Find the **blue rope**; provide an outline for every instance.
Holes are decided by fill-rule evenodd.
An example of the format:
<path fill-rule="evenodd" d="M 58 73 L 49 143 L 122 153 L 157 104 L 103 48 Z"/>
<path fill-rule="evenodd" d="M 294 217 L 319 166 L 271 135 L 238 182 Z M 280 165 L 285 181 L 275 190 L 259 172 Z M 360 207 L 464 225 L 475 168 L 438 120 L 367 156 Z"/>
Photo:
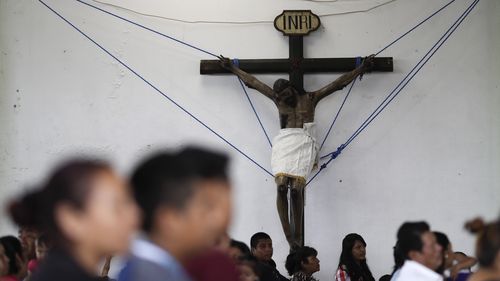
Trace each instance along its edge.
<path fill-rule="evenodd" d="M 189 47 L 207 54 L 219 58 L 215 54 L 193 45 L 180 40 L 145 26 L 132 21 L 110 12 L 93 5 L 80 0 L 75 0 L 83 4 L 98 10 L 102 12 L 137 26 L 169 39 Z M 252 102 L 244 86 L 242 84 L 243 91 L 244 91 L 258 121 L 269 143 L 272 148 L 272 144 L 268 135 L 261 121 L 259 116 L 256 111 Z M 237 66 L 239 66 L 239 62 L 236 58 L 232 63 L 237 63 Z M 241 85 L 241 80 L 240 83 Z"/>
<path fill-rule="evenodd" d="M 357 55 L 355 63 L 355 67 L 357 68 L 361 65 L 362 61 L 362 59 L 359 55 L 358 57 Z"/>
<path fill-rule="evenodd" d="M 441 47 L 448 39 L 454 32 L 477 4 L 480 0 L 475 0 L 466 10 L 452 25 L 445 33 L 432 47 L 422 58 L 415 66 L 405 77 L 384 100 L 347 141 L 345 144 L 345 146 L 349 145 L 387 106 L 404 88 L 413 78 Z"/>
<path fill-rule="evenodd" d="M 76 1 L 100 11 L 107 14 L 119 19 L 152 32 L 161 36 L 169 39 L 186 46 L 204 53 L 214 57 L 218 58 L 218 56 L 206 50 L 202 49 L 198 47 L 170 36 L 150 28 L 122 17 L 93 5 L 80 0 L 76 0 Z"/>
<path fill-rule="evenodd" d="M 400 36 L 392 42 L 382 49 L 375 54 L 376 56 L 378 55 L 394 44 L 407 35 L 413 31 L 421 25 L 427 21 L 446 8 L 456 0 L 451 0 L 451 1 L 426 18 L 412 28 L 411 29 Z"/>
<path fill-rule="evenodd" d="M 409 34 L 420 26 L 446 8 L 454 2 L 457 0 L 451 0 L 446 4 L 436 11 L 423 20 L 421 21 L 409 30 L 394 40 L 389 44 L 376 53 L 375 56 L 379 55 L 381 53 Z M 328 137 L 333 126 L 344 104 L 347 97 L 352 89 L 352 88 L 354 84 L 354 80 L 353 83 L 350 88 L 348 93 L 334 119 L 320 147 L 320 151 L 324 144 L 325 142 Z M 362 61 L 360 56 L 356 57 L 356 68 L 360 65 Z M 322 159 L 332 154 L 333 154 L 333 152 L 321 157 Z M 361 75 L 360 78 L 361 80 Z"/>
<path fill-rule="evenodd" d="M 249 160 L 268 174 L 274 178 L 274 175 L 234 145 L 213 129 L 203 122 L 197 117 L 179 104 L 142 76 L 102 46 L 65 18 L 60 14 L 49 6 L 43 1 L 39 0 L 42 4 L 59 17 L 64 21 L 89 40 L 93 43 L 103 51 L 114 59 L 124 67 L 126 68 L 135 75 L 168 100 L 184 112 L 219 138 Z"/>
<path fill-rule="evenodd" d="M 38 0 L 53 12 L 60 17 L 90 40 L 124 66 L 176 105 L 197 121 L 215 134 L 251 161 L 269 174 L 272 175 L 272 174 L 245 154 L 214 131 L 193 115 L 167 96 L 137 73 L 118 59 L 76 27 L 42 1 L 42 0 Z M 76 1 L 127 22 L 150 31 L 157 34 L 174 41 L 207 54 L 218 58 L 218 56 L 210 52 L 190 44 L 137 23 L 85 2 L 77 0 Z M 456 0 L 452 0 L 445 5 L 405 33 L 400 36 L 388 45 L 375 54 L 377 55 L 384 51 L 391 46 L 414 30 L 428 20 L 443 10 Z M 337 150 L 322 157 L 331 156 L 336 158 L 341 152 L 367 125 L 371 123 L 372 119 L 365 124 L 366 120 L 362 126 L 360 131 L 357 130 L 345 144 L 340 146 Z M 270 142 L 269 138 L 260 120 L 241 80 L 239 81 L 247 97 L 268 140 Z M 327 134 L 328 136 L 339 113 L 345 103 L 345 99 Z M 319 172 L 324 169 L 333 158 L 331 158 L 327 163 L 323 164 Z M 358 65 L 360 60 L 357 57 L 356 64 Z M 376 117 L 381 112 L 377 112 L 375 116 Z M 351 91 L 354 84 L 354 81 L 350 89 Z M 388 97 L 382 102 L 384 103 L 388 98 Z M 382 109 L 383 109 L 388 105 L 386 104 Z M 480 0 L 476 0 L 476 4 Z M 316 174 L 311 180 L 316 177 Z M 393 100 L 392 97 L 389 102 Z M 415 76 L 413 75 L 410 80 Z M 374 114 L 372 113 L 369 118 Z M 403 87 L 409 82 L 408 81 Z M 396 95 L 402 90 L 401 89 Z M 421 69 L 419 68 L 417 72 Z M 322 147 L 324 142 L 323 140 Z"/>
<path fill-rule="evenodd" d="M 258 114 L 250 97 L 242 80 L 237 76 L 239 82 L 248 101 L 250 105 L 265 136 L 270 146 L 271 147 L 272 147 L 272 143 Z M 237 59 L 233 59 L 233 65 L 236 65 L 234 66 L 239 67 L 239 60 Z"/>
<path fill-rule="evenodd" d="M 326 163 L 322 164 L 320 168 L 306 184 L 305 187 L 306 187 L 322 172 L 325 168 L 326 170 L 327 165 L 332 161 L 333 161 L 333 158 L 330 158 Z"/>
<path fill-rule="evenodd" d="M 338 110 L 336 115 L 329 128 L 323 140 L 319 149 L 320 152 L 329 136 L 332 129 L 344 105 L 352 90 L 356 80 L 355 78 L 352 82 L 348 92 L 347 93 L 341 105 Z"/>
<path fill-rule="evenodd" d="M 324 156 L 322 158 L 330 156 L 330 158 L 313 177 L 308 183 L 308 184 L 334 159 L 366 128 L 387 106 L 405 87 L 418 73 L 423 67 L 443 45 L 451 36 L 480 1 L 481 0 L 474 0 L 473 2 L 452 25 L 431 49 L 426 54 L 399 84 L 374 112 L 370 116 L 356 132 L 342 145 L 335 151 Z M 397 91 L 394 96 L 390 96 L 397 90 Z M 387 103 L 384 102 L 390 97 Z M 398 89 L 399 85 L 403 85 Z"/>
<path fill-rule="evenodd" d="M 157 34 L 174 41 L 189 47 L 218 58 L 218 56 L 210 52 L 180 40 L 137 23 L 105 10 L 93 5 L 80 0 L 76 0 L 76 1 L 112 16 L 142 28 Z M 377 51 L 376 56 L 394 44 L 413 31 L 421 25 L 443 10 L 456 0 L 451 0 L 451 1 L 423 20 L 408 31 L 403 34 L 396 39 L 378 52 Z M 272 148 L 272 144 L 268 135 L 264 127 L 246 90 L 241 81 L 239 81 L 248 99 L 260 125 L 269 143 Z M 344 104 L 342 104 L 325 138 L 322 143 L 321 148 L 323 146 L 330 133 L 331 129 L 333 126 Z M 361 64 L 361 57 L 356 57 L 356 67 Z M 351 90 L 353 85 L 352 84 L 350 90 Z M 344 101 L 345 104 L 345 98 Z"/>
<path fill-rule="evenodd" d="M 345 145 L 343 144 L 339 147 L 338 147 L 336 151 L 332 153 L 332 154 L 329 160 L 321 165 L 320 168 L 311 179 L 307 182 L 305 186 L 308 186 L 322 171 L 323 170 L 327 168 L 328 164 L 339 156 L 344 148 L 345 148 Z"/>

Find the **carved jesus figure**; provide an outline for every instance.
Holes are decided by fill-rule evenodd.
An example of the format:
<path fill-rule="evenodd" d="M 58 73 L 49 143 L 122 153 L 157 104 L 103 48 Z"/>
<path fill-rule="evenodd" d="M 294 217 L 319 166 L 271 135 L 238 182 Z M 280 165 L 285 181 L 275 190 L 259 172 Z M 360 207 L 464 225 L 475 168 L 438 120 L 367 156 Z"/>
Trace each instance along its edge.
<path fill-rule="evenodd" d="M 281 129 L 279 134 L 273 140 L 273 145 L 271 161 L 272 170 L 278 190 L 277 194 L 277 207 L 283 230 L 291 249 L 303 246 L 303 242 L 304 190 L 308 176 L 318 163 L 318 147 L 315 136 L 314 123 L 315 107 L 322 99 L 347 86 L 356 78 L 372 70 L 374 54 L 365 58 L 359 66 L 350 72 L 344 74 L 331 83 L 316 91 L 307 92 L 294 88 L 287 79 L 277 79 L 272 88 L 260 81 L 255 77 L 234 65 L 228 58 L 220 57 L 221 66 L 238 76 L 249 88 L 253 88 L 273 101 L 278 109 Z M 290 189 L 290 214 L 289 209 L 288 193 Z"/>

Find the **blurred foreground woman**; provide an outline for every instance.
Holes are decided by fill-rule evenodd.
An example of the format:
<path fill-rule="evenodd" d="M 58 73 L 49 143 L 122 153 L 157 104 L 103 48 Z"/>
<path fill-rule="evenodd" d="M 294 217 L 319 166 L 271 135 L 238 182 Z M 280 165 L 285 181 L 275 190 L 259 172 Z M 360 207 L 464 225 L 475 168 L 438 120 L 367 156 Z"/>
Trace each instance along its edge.
<path fill-rule="evenodd" d="M 56 168 L 42 187 L 26 194 L 11 204 L 10 214 L 15 223 L 21 226 L 33 227 L 47 235 L 53 243 L 53 248 L 34 273 L 30 281 L 39 281 L 70 280 L 75 281 L 98 280 L 98 270 L 99 264 L 105 257 L 126 251 L 137 223 L 137 209 L 126 185 L 113 171 L 109 165 L 103 162 L 91 160 L 71 160 Z"/>

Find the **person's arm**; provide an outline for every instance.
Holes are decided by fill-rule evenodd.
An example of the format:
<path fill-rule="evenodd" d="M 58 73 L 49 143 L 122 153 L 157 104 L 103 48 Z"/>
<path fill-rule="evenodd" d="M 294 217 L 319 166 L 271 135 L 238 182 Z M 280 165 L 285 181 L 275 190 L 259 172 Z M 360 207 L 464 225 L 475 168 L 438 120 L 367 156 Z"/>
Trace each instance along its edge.
<path fill-rule="evenodd" d="M 248 87 L 256 90 L 272 100 L 274 100 L 274 91 L 267 85 L 259 80 L 254 76 L 242 70 L 234 65 L 233 64 L 230 59 L 220 56 L 220 62 L 222 67 L 230 71 L 239 77 Z"/>
<path fill-rule="evenodd" d="M 370 55 L 364 59 L 362 64 L 358 67 L 350 72 L 344 74 L 331 83 L 318 90 L 313 93 L 315 97 L 316 104 L 321 100 L 326 97 L 337 91 L 342 89 L 351 83 L 355 79 L 360 75 L 362 75 L 367 72 L 371 71 L 373 67 L 373 60 L 375 55 Z"/>
<path fill-rule="evenodd" d="M 460 254 L 454 253 L 453 259 L 457 261 L 458 263 L 450 268 L 450 277 L 454 280 L 455 280 L 461 270 L 470 268 L 476 264 L 477 263 L 477 259 L 473 257 L 465 256 Z"/>

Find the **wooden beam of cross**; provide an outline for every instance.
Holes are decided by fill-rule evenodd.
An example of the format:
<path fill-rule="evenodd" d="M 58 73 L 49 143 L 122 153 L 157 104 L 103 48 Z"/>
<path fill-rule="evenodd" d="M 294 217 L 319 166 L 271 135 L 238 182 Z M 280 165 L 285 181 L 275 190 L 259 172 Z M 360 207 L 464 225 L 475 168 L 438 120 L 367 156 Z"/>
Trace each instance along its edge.
<path fill-rule="evenodd" d="M 303 38 L 311 32 L 317 29 L 320 24 L 319 18 L 310 11 L 301 10 L 299 11 L 285 11 L 275 19 L 275 27 L 286 36 L 289 36 L 289 58 L 285 59 L 243 59 L 239 60 L 239 68 L 246 72 L 254 74 L 269 74 L 288 73 L 290 84 L 300 91 L 304 91 L 303 76 L 307 73 L 330 73 L 347 72 L 351 71 L 357 67 L 359 63 L 359 58 L 303 58 Z M 200 65 L 200 74 L 204 75 L 209 74 L 230 74 L 230 71 L 222 67 L 219 60 L 201 60 Z M 379 72 L 393 72 L 393 57 L 375 57 L 372 71 Z"/>

